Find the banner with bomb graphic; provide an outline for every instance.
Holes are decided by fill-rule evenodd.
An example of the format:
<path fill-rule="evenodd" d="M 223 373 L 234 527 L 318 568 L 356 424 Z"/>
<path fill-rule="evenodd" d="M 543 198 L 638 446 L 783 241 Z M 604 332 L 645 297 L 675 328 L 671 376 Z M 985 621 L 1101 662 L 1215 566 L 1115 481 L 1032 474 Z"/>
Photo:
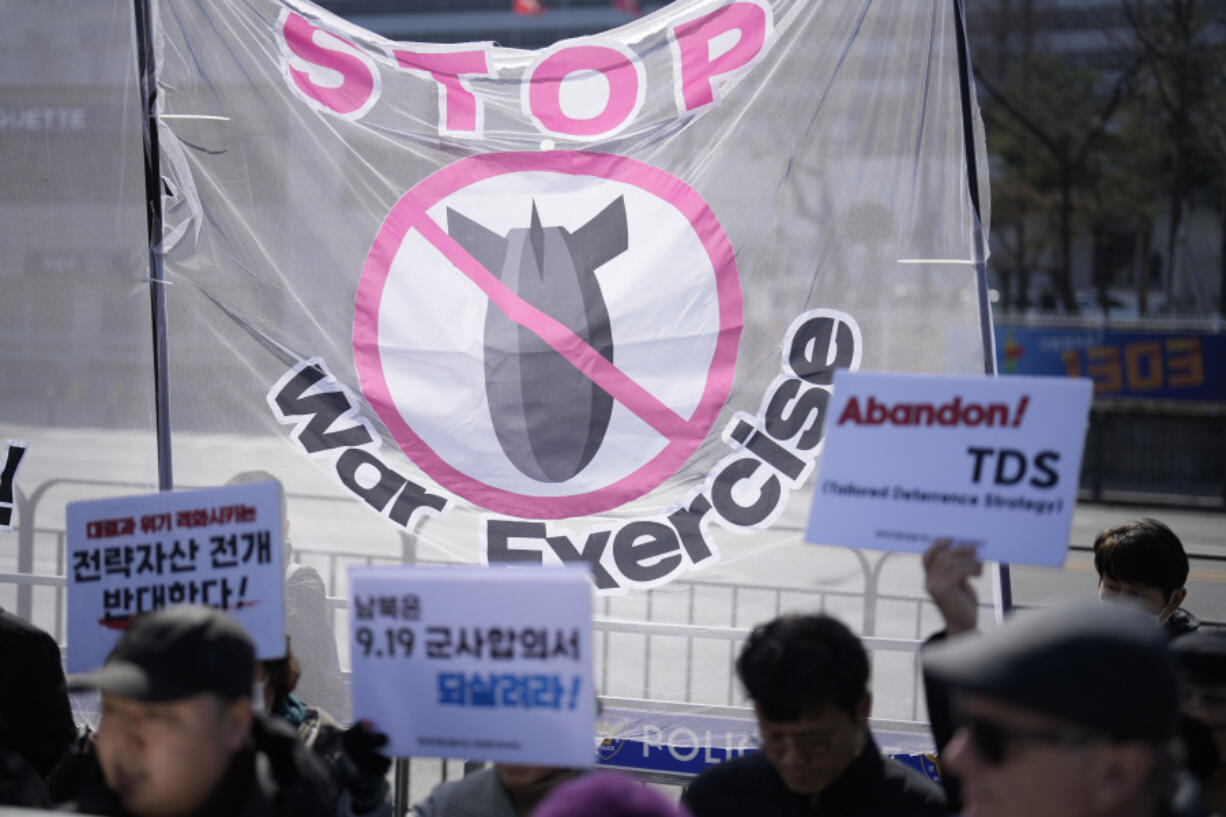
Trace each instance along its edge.
<path fill-rule="evenodd" d="M 412 538 L 419 561 L 586 565 L 599 592 L 624 593 L 699 574 L 730 580 L 768 549 L 799 546 L 833 373 L 838 368 L 978 374 L 985 360 L 977 273 L 985 259 L 986 201 L 976 107 L 959 71 L 957 9 L 952 0 L 898 4 L 748 0 L 682 0 L 616 30 L 530 53 L 484 42 L 446 45 L 388 41 L 301 0 L 210 1 L 153 6 L 174 427 L 233 432 L 236 452 L 253 436 L 280 436 L 333 476 L 352 496 Z"/>

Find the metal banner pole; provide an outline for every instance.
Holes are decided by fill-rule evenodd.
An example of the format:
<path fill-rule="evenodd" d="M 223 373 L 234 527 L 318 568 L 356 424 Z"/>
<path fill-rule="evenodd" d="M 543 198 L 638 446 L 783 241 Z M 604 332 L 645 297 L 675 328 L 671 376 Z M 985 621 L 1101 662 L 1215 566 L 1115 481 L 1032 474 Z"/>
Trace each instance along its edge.
<path fill-rule="evenodd" d="M 142 113 L 147 225 L 149 241 L 149 280 L 151 308 L 155 399 L 155 418 L 159 490 L 167 491 L 173 489 L 169 407 L 168 357 L 166 324 L 165 283 L 162 250 L 163 216 L 161 200 L 160 159 L 156 110 L 156 67 L 152 33 L 151 0 L 134 0 L 137 55 Z"/>
<path fill-rule="evenodd" d="M 968 185 L 975 220 L 974 231 L 974 249 L 981 336 L 985 374 L 993 377 L 997 375 L 995 348 L 986 266 L 987 255 L 982 228 L 977 159 L 974 137 L 971 95 L 970 91 L 971 69 L 963 0 L 953 0 L 959 70 L 962 118 Z M 997 621 L 1013 611 L 1010 566 L 1003 562 L 997 564 L 997 573 L 994 578 Z"/>

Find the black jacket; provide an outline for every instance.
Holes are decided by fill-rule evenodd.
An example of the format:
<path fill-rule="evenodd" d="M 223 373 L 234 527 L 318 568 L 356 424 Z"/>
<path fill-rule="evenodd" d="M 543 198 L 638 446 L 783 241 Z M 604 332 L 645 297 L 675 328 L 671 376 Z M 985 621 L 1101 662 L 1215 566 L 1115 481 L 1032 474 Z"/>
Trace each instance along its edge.
<path fill-rule="evenodd" d="M 931 730 L 939 758 L 943 755 L 946 746 L 952 738 L 956 728 L 952 706 L 953 692 L 949 686 L 942 681 L 931 676 L 925 670 L 923 677 L 926 702 Z M 939 760 L 942 784 L 951 811 L 960 812 L 962 807 L 960 780 L 946 772 Z M 947 631 L 941 630 L 928 638 L 922 646 L 922 650 L 948 639 Z"/>
<path fill-rule="evenodd" d="M 234 756 L 222 780 L 207 800 L 191 817 L 336 817 L 338 795 L 326 769 L 312 753 L 300 744 L 291 729 L 262 716 L 257 716 L 249 743 Z M 74 802 L 61 806 L 66 810 L 109 817 L 130 817 L 116 794 L 108 788 L 93 751 L 87 751 L 84 761 L 87 766 Z"/>
<path fill-rule="evenodd" d="M 15 615 L 0 610 L 0 717 L 6 724 L 10 748 L 24 757 L 40 776 L 47 776 L 75 736 L 75 728 L 67 695 L 65 678 L 58 646 L 50 635 Z"/>
<path fill-rule="evenodd" d="M 0 736 L 0 807 L 11 806 L 38 809 L 50 808 L 51 803 L 47 790 L 42 780 L 32 766 L 20 755 L 6 747 L 2 736 Z"/>
<path fill-rule="evenodd" d="M 1183 607 L 1175 609 L 1162 625 L 1163 631 L 1171 641 L 1180 636 L 1196 631 L 1200 625 L 1199 619 Z"/>
<path fill-rule="evenodd" d="M 762 752 L 744 755 L 707 770 L 697 777 L 684 792 L 682 800 L 695 817 L 810 817 L 814 815 L 887 817 L 907 815 L 937 816 L 949 814 L 942 790 L 917 772 L 892 759 L 883 757 L 870 735 L 862 752 L 835 782 L 815 796 L 798 795 L 791 792 Z"/>

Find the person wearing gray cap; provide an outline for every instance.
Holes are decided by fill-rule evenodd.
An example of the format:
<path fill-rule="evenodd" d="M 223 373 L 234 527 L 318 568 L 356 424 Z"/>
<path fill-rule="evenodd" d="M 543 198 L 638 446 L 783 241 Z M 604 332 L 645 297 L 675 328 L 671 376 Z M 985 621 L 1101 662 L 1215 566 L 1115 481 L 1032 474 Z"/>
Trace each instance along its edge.
<path fill-rule="evenodd" d="M 99 670 L 69 677 L 70 689 L 100 689 L 102 714 L 95 740 L 94 764 L 72 807 L 77 812 L 119 817 L 334 817 L 338 795 L 322 764 L 297 742 L 293 732 L 253 713 L 251 703 L 255 662 L 254 645 L 239 624 L 222 612 L 204 606 L 183 606 L 163 609 L 135 618 Z"/>
<path fill-rule="evenodd" d="M 1045 611 L 1009 620 L 994 632 L 963 635 L 924 650 L 924 674 L 953 689 L 956 730 L 941 754 L 942 764 L 962 781 L 963 814 L 969 817 L 1152 817 L 1163 813 L 1173 794 L 1176 767 L 1172 752 L 1179 716 L 1178 684 L 1174 661 L 1164 635 L 1141 613 L 1107 604 Z"/>

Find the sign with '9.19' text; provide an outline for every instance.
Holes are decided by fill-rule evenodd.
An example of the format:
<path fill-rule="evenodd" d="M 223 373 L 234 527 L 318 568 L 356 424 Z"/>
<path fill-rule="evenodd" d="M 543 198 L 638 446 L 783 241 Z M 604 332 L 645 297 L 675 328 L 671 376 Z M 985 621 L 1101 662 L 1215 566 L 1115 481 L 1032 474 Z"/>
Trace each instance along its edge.
<path fill-rule="evenodd" d="M 590 765 L 594 757 L 595 694 L 592 681 L 591 590 L 586 571 L 577 568 L 371 567 L 350 569 L 350 611 L 352 682 L 354 719 L 370 719 L 389 739 L 388 753 L 398 756 L 439 756 L 564 766 Z"/>
<path fill-rule="evenodd" d="M 1063 565 L 1076 493 L 1092 389 L 1090 380 L 1022 377 L 999 378 L 926 376 L 839 371 L 836 375 L 826 423 L 825 448 L 819 467 L 806 541 L 894 551 L 922 552 L 938 537 L 979 544 L 981 559 L 1048 565 Z"/>

